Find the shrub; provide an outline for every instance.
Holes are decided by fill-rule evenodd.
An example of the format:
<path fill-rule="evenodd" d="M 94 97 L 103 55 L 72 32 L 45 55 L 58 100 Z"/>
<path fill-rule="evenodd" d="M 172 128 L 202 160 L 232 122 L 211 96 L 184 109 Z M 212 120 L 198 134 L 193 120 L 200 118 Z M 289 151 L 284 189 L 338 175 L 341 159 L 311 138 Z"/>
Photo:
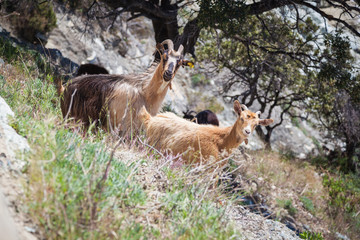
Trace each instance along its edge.
<path fill-rule="evenodd" d="M 300 233 L 299 237 L 302 239 L 311 240 L 322 240 L 324 239 L 321 233 L 315 233 L 307 231 L 306 232 Z"/>
<path fill-rule="evenodd" d="M 36 1 L 26 0 L 24 1 L 20 1 L 15 4 L 14 10 L 20 14 L 18 15 L 14 15 L 10 18 L 12 23 L 19 35 L 27 40 L 32 42 L 37 41 L 36 34 L 39 33 L 44 34 L 50 31 L 56 27 L 56 16 L 54 12 L 53 7 L 51 3 L 47 1 L 40 2 Z M 14 4 L 15 1 L 10 1 L 7 2 Z"/>
<path fill-rule="evenodd" d="M 281 207 L 287 210 L 289 214 L 293 216 L 297 213 L 297 209 L 292 205 L 292 201 L 288 199 L 289 200 L 283 200 L 277 199 L 277 204 Z"/>
<path fill-rule="evenodd" d="M 300 199 L 303 204 L 305 209 L 312 213 L 314 213 L 315 210 L 312 200 L 308 198 L 305 196 L 301 196 Z"/>

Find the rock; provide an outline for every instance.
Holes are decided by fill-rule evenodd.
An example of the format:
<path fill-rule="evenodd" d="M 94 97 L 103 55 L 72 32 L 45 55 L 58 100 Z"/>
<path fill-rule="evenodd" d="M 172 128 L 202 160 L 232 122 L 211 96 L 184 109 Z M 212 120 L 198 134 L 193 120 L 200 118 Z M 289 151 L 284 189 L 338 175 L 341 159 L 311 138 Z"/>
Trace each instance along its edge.
<path fill-rule="evenodd" d="M 18 135 L 14 129 L 8 125 L 9 121 L 8 120 L 8 116 L 14 117 L 14 114 L 3 98 L 0 97 L 0 153 L 6 161 L 5 166 L 11 170 L 21 171 L 26 162 L 22 160 L 17 158 L 17 153 L 23 153 L 30 150 L 30 148 L 25 138 Z M 4 160 L 2 160 L 2 161 L 4 165 Z"/>
<path fill-rule="evenodd" d="M 5 62 L 1 57 L 0 59 L 0 67 L 2 67 L 5 63 Z"/>
<path fill-rule="evenodd" d="M 335 234 L 337 238 L 337 239 L 344 240 L 350 240 L 350 238 L 345 235 L 342 234 L 338 232 L 335 233 Z"/>
<path fill-rule="evenodd" d="M 282 239 L 291 240 L 300 239 L 297 235 L 282 223 L 265 218 L 257 214 L 252 213 L 245 209 L 242 209 L 238 207 L 228 207 L 227 213 L 231 219 L 233 219 L 236 224 L 235 226 L 241 233 L 241 239 L 256 240 L 266 240 L 270 239 L 277 240 L 284 240 Z"/>
<path fill-rule="evenodd" d="M 4 237 L 8 240 L 16 240 L 20 239 L 16 230 L 16 225 L 15 227 L 14 221 L 10 215 L 7 208 L 7 204 L 1 189 L 0 190 L 0 232 L 3 238 Z"/>

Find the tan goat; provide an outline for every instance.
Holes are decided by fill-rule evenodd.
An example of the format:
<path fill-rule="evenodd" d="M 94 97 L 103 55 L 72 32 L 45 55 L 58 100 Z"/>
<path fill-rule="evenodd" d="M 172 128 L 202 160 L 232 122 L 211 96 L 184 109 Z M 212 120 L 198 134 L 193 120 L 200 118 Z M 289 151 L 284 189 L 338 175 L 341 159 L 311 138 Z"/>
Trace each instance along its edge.
<path fill-rule="evenodd" d="M 266 126 L 274 122 L 272 119 L 259 119 L 259 112 L 255 113 L 248 110 L 246 106 L 241 104 L 236 100 L 234 103 L 234 110 L 238 116 L 236 121 L 233 126 L 225 127 L 219 127 L 211 125 L 201 125 L 191 122 L 179 117 L 172 113 L 168 112 L 163 114 L 159 114 L 153 117 L 143 107 L 139 113 L 139 116 L 145 127 L 147 137 L 149 144 L 162 151 L 170 150 L 174 155 L 184 153 L 183 158 L 186 163 L 196 163 L 202 160 L 206 160 L 212 155 L 215 159 L 219 159 L 221 151 L 225 151 L 229 154 L 233 149 L 237 147 L 244 141 L 247 143 L 247 139 L 257 125 Z"/>
<path fill-rule="evenodd" d="M 155 115 L 159 110 L 169 87 L 171 88 L 171 82 L 180 66 L 192 66 L 191 62 L 184 60 L 182 54 L 183 48 L 182 44 L 176 51 L 171 40 L 166 40 L 157 46 L 157 50 L 160 54 L 160 62 L 154 61 L 151 67 L 143 74 L 115 75 L 108 74 L 90 75 L 84 75 L 77 77 L 64 86 L 59 84 L 58 89 L 59 93 L 64 93 L 61 102 L 61 107 L 64 118 L 71 117 L 78 121 L 80 120 L 85 126 L 89 126 L 91 122 L 95 121 L 105 128 L 118 130 L 122 133 L 129 133 L 129 131 L 138 129 L 140 125 L 138 119 L 137 114 L 141 107 L 145 106 L 147 110 L 151 115 Z M 166 43 L 168 48 L 163 48 Z"/>

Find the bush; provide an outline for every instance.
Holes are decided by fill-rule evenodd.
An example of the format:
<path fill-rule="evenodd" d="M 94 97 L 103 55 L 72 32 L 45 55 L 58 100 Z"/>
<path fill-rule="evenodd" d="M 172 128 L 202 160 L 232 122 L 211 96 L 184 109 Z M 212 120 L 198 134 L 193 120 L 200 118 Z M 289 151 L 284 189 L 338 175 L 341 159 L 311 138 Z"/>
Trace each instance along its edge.
<path fill-rule="evenodd" d="M 322 240 L 324 239 L 321 233 L 315 233 L 307 231 L 306 232 L 300 233 L 299 237 L 302 239 L 311 240 Z"/>
<path fill-rule="evenodd" d="M 281 207 L 287 210 L 289 214 L 293 216 L 297 213 L 297 210 L 294 206 L 293 208 L 292 201 L 290 200 L 283 200 L 277 199 L 277 204 Z"/>
<path fill-rule="evenodd" d="M 308 198 L 305 196 L 301 196 L 300 199 L 303 204 L 305 209 L 312 213 L 316 212 L 315 211 L 315 210 L 312 200 Z"/>
<path fill-rule="evenodd" d="M 38 33 L 45 34 L 51 30 L 56 27 L 56 16 L 54 12 L 52 4 L 50 2 L 46 1 L 41 2 L 28 0 L 18 2 L 11 0 L 6 3 L 14 5 L 14 10 L 20 14 L 11 16 L 11 22 L 20 36 L 27 40 L 32 42 L 37 41 L 36 34 Z"/>

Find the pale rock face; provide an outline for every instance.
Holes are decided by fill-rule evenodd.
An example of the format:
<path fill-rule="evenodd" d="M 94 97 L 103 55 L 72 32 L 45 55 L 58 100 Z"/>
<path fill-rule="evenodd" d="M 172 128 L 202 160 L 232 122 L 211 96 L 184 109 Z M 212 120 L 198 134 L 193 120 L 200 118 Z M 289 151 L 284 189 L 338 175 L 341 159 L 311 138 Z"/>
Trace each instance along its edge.
<path fill-rule="evenodd" d="M 112 29 L 108 28 L 111 23 L 93 21 L 90 25 L 86 26 L 82 18 L 65 12 L 61 7 L 54 3 L 57 20 L 57 27 L 49 33 L 48 40 L 45 48 L 55 48 L 61 51 L 62 55 L 70 59 L 78 64 L 89 62 L 103 66 L 112 74 L 124 74 L 136 72 L 143 72 L 150 64 L 152 60 L 152 56 L 156 45 L 151 20 L 141 17 L 127 23 L 126 21 L 116 22 Z M 121 15 L 126 19 L 126 14 Z M 104 27 L 109 29 L 102 30 Z"/>
<path fill-rule="evenodd" d="M 13 112 L 2 97 L 0 97 L 0 163 L 1 167 L 3 167 L 7 169 L 16 170 L 20 171 L 25 164 L 25 161 L 17 158 L 22 155 L 20 154 L 30 150 L 30 148 L 25 138 L 17 134 L 15 130 L 7 124 L 9 123 L 8 117 L 15 117 Z"/>

